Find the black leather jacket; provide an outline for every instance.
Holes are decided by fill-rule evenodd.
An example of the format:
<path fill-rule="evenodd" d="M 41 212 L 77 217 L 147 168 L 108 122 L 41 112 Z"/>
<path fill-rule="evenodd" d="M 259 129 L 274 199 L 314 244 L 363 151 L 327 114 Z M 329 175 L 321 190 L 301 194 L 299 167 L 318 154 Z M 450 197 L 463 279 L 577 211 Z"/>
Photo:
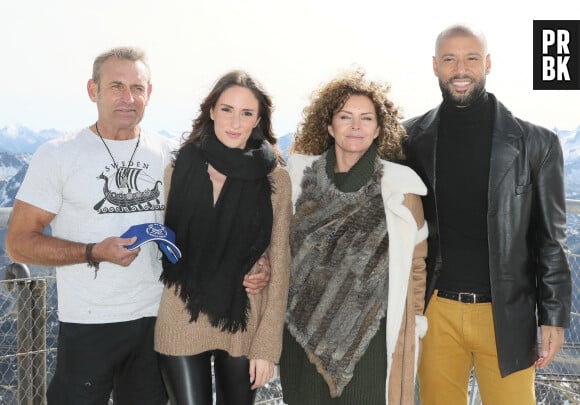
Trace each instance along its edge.
<path fill-rule="evenodd" d="M 488 93 L 495 106 L 490 165 L 487 217 L 491 292 L 500 369 L 502 377 L 531 366 L 538 357 L 537 338 L 537 324 L 568 327 L 570 320 L 571 292 L 571 277 L 567 257 L 566 236 L 565 197 L 563 179 L 563 157 L 559 140 L 553 132 L 514 117 L 492 94 Z M 443 271 L 438 234 L 435 168 L 436 164 L 436 146 L 439 123 L 439 106 L 421 116 L 410 119 L 404 123 L 409 135 L 405 143 L 406 163 L 417 172 L 427 186 L 429 194 L 423 198 L 424 212 L 429 228 L 427 270 L 428 274 L 426 300 L 432 295 L 437 277 Z"/>

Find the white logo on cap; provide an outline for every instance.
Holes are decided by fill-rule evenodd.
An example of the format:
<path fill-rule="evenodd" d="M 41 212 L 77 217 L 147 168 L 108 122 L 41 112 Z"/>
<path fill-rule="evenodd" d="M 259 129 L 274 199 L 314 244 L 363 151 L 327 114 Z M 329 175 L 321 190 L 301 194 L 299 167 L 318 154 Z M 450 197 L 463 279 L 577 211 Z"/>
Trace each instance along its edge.
<path fill-rule="evenodd" d="M 160 224 L 154 223 L 148 225 L 145 231 L 147 235 L 154 237 L 161 238 L 166 238 L 168 234 L 164 226 Z"/>

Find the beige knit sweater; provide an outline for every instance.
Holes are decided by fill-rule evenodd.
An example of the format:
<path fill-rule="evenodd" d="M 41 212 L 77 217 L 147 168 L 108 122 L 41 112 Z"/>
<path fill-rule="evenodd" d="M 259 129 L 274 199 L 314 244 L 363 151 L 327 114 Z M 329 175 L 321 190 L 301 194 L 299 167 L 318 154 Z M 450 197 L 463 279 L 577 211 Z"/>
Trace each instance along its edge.
<path fill-rule="evenodd" d="M 286 308 L 289 280 L 290 250 L 289 243 L 289 226 L 292 214 L 291 199 L 291 185 L 288 173 L 283 168 L 276 168 L 270 175 L 273 187 L 272 199 L 273 213 L 273 223 L 271 243 L 267 250 L 271 269 L 271 278 L 269 284 L 261 293 L 249 296 L 250 312 L 246 331 L 234 333 L 222 332 L 219 328 L 212 327 L 205 315 L 201 313 L 196 322 L 190 322 L 190 315 L 181 299 L 175 292 L 175 288 L 164 288 L 155 329 L 155 351 L 168 355 L 191 355 L 217 349 L 227 351 L 232 357 L 245 356 L 251 359 L 262 359 L 278 363 L 281 351 L 283 326 Z M 172 168 L 168 168 L 165 175 L 166 184 L 170 184 Z M 249 272 L 254 273 L 259 270 L 256 264 Z"/>

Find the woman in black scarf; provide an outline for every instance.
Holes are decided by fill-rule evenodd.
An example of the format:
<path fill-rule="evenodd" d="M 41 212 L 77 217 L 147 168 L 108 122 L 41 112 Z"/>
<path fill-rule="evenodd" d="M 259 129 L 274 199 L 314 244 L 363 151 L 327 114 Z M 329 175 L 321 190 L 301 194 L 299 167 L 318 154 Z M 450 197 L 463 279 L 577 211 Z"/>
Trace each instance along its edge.
<path fill-rule="evenodd" d="M 220 78 L 202 104 L 191 133 L 180 149 L 171 172 L 171 187 L 168 194 L 166 225 L 175 230 L 177 243 L 184 256 L 175 264 L 164 259 L 162 279 L 166 286 L 161 302 L 156 328 L 155 348 L 160 354 L 160 366 L 171 402 L 175 405 L 212 404 L 211 358 L 214 362 L 218 404 L 253 404 L 256 388 L 263 385 L 272 377 L 274 365 L 280 357 L 282 328 L 287 295 L 290 259 L 288 237 L 289 222 L 291 216 L 289 175 L 279 166 L 283 161 L 276 147 L 271 122 L 272 102 L 260 85 L 245 72 L 233 71 Z M 244 276 L 259 271 L 258 259 L 264 254 L 268 254 L 271 270 L 271 283 L 259 294 L 248 296 L 242 285 Z"/>

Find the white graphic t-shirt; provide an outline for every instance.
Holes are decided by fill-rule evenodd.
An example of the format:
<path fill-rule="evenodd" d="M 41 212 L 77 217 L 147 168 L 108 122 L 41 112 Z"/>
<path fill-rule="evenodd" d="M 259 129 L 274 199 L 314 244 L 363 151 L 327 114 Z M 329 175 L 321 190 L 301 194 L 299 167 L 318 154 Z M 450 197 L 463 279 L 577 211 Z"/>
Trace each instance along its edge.
<path fill-rule="evenodd" d="M 163 223 L 165 210 L 163 172 L 172 159 L 172 154 L 178 147 L 177 142 L 153 133 L 142 131 L 138 145 L 132 160 L 131 155 L 137 143 L 137 138 L 124 141 L 105 140 L 113 159 L 101 140 L 88 127 L 77 133 L 51 140 L 40 146 L 31 161 L 25 178 L 16 198 L 56 215 L 51 224 L 52 236 L 81 243 L 99 242 L 110 236 L 120 236 L 132 225 L 151 222 Z M 127 321 L 157 314 L 162 288 L 159 278 L 161 270 L 161 253 L 155 242 L 142 245 L 140 253 L 130 266 L 124 267 L 106 262 L 101 263 L 97 274 L 85 264 L 80 264 L 57 267 L 57 280 L 59 319 L 64 322 L 85 323 L 105 323 Z"/>

